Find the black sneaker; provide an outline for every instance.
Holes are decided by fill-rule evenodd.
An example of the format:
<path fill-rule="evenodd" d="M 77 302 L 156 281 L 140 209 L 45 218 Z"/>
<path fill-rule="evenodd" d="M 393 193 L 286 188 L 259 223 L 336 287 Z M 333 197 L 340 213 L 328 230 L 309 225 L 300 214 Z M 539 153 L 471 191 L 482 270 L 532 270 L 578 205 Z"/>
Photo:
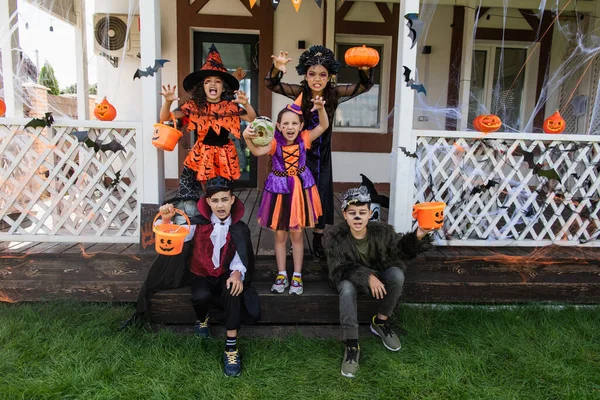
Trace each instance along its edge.
<path fill-rule="evenodd" d="M 352 378 L 355 377 L 357 372 L 359 368 L 360 346 L 356 347 L 350 347 L 346 346 L 344 354 L 344 358 L 341 369 L 341 374 L 346 377 Z"/>
<path fill-rule="evenodd" d="M 233 351 L 224 351 L 223 357 L 224 363 L 224 372 L 226 376 L 231 377 L 236 377 L 240 375 L 242 366 L 241 363 L 241 359 L 239 355 L 239 350 Z"/>
<path fill-rule="evenodd" d="M 207 339 L 210 338 L 210 332 L 208 323 L 209 317 L 207 316 L 204 321 L 197 320 L 195 324 L 194 330 L 196 336 L 203 339 Z"/>

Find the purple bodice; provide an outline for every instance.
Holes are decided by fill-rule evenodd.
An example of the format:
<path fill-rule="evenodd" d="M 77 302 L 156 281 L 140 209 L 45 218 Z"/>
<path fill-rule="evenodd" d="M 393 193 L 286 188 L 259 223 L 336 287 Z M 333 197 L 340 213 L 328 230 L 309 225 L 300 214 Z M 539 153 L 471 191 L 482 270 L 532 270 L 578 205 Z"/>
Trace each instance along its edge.
<path fill-rule="evenodd" d="M 298 176 L 304 189 L 312 187 L 315 183 L 314 179 L 311 172 L 306 166 L 306 150 L 304 142 L 299 135 L 294 145 L 285 146 L 285 141 L 280 133 L 277 130 L 274 137 L 277 142 L 277 147 L 275 152 L 272 157 L 272 169 L 265 183 L 265 189 L 273 193 L 282 194 L 287 194 L 291 193 L 294 186 L 293 177 L 286 169 L 286 164 L 284 160 L 284 146 L 287 151 L 285 155 L 286 159 L 297 159 L 297 171 L 296 176 Z M 297 149 L 297 156 L 289 153 L 293 153 Z"/>

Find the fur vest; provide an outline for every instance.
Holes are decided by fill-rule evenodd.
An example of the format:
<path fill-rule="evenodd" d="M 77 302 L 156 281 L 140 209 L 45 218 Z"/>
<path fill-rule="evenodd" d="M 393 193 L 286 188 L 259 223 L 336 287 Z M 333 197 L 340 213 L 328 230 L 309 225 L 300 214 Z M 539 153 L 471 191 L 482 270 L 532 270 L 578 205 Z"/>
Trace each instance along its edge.
<path fill-rule="evenodd" d="M 369 263 L 365 263 L 361 260 L 360 255 L 352 237 L 349 227 L 345 221 L 329 230 L 326 240 L 326 251 L 330 282 L 336 289 L 342 280 L 348 280 L 353 283 L 358 292 L 369 293 L 369 285 L 368 281 L 371 274 L 379 277 L 379 273 L 393 266 L 400 268 L 404 271 L 406 268 L 405 261 L 413 258 L 431 247 L 431 239 L 430 234 L 419 240 L 415 232 L 403 234 L 396 233 L 391 225 L 379 222 L 369 222 L 367 227 L 368 251 Z"/>

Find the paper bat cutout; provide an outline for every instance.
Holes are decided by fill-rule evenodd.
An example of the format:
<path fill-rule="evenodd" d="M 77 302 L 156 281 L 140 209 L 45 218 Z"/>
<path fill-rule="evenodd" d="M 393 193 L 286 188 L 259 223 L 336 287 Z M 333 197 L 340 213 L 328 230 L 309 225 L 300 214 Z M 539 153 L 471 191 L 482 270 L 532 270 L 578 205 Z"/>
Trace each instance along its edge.
<path fill-rule="evenodd" d="M 413 153 L 409 152 L 405 147 L 399 147 L 399 148 L 403 153 L 404 154 L 408 157 L 413 158 L 418 158 L 418 157 L 416 153 L 417 152 Z"/>
<path fill-rule="evenodd" d="M 115 177 L 111 182 L 109 185 L 110 188 L 115 188 L 117 184 L 121 181 L 121 172 L 120 170 L 115 172 Z"/>
<path fill-rule="evenodd" d="M 125 150 L 124 146 L 114 140 L 113 140 L 106 144 L 105 144 L 101 142 L 95 141 L 92 146 L 87 145 L 89 146 L 87 147 L 93 147 L 95 152 L 102 151 L 106 152 L 107 151 L 118 152 L 116 151 L 122 150 L 120 151 L 125 151 Z"/>
<path fill-rule="evenodd" d="M 170 60 L 162 59 L 156 59 L 155 62 L 154 66 L 151 66 L 147 67 L 145 71 L 139 69 L 138 68 L 134 74 L 133 79 L 140 78 L 146 76 L 154 76 L 154 72 L 155 74 L 159 69 L 163 67 L 166 62 L 170 62 Z"/>
<path fill-rule="evenodd" d="M 524 161 L 528 164 L 529 168 L 532 169 L 534 174 L 542 177 L 546 177 L 548 179 L 554 179 L 560 181 L 560 177 L 557 172 L 554 168 L 550 169 L 546 169 L 544 170 L 540 164 L 536 164 L 534 160 L 534 155 L 532 152 L 522 151 L 521 155 L 524 157 Z M 519 153 L 514 153 L 517 154 Z"/>
<path fill-rule="evenodd" d="M 30 127 L 36 128 L 39 127 L 49 127 L 54 123 L 54 119 L 51 112 L 46 112 L 44 117 L 42 118 L 34 118 L 28 122 L 25 126 L 25 128 Z"/>
<path fill-rule="evenodd" d="M 407 21 L 406 25 L 409 29 L 408 37 L 412 40 L 411 49 L 415 46 L 424 26 L 424 22 L 419 19 L 419 13 L 407 13 L 404 17 Z"/>
<path fill-rule="evenodd" d="M 499 182 L 493 180 L 489 180 L 485 185 L 479 185 L 474 187 L 470 193 L 471 195 L 487 191 L 489 189 L 494 186 L 498 185 Z"/>
<path fill-rule="evenodd" d="M 427 94 L 424 85 L 420 84 L 415 84 L 415 80 L 411 78 L 412 70 L 405 66 L 403 66 L 404 70 L 404 80 L 406 84 L 406 86 L 411 88 L 412 89 L 417 91 L 417 93 L 421 92 L 425 94 L 426 95 Z"/>

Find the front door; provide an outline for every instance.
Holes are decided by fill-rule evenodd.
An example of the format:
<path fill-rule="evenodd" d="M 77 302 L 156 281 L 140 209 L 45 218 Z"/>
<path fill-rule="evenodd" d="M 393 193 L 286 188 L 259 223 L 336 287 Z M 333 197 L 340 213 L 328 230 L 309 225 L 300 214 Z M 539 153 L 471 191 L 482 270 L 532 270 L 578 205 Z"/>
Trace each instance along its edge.
<path fill-rule="evenodd" d="M 246 73 L 246 77 L 240 81 L 240 90 L 245 91 L 253 108 L 258 111 L 258 86 L 259 82 L 258 63 L 258 48 L 259 36 L 250 34 L 239 34 L 194 32 L 194 71 L 200 70 L 205 61 L 210 47 L 214 43 L 220 54 L 223 62 L 230 72 L 234 72 L 238 67 L 242 67 Z M 240 180 L 236 182 L 236 187 L 257 187 L 257 160 L 246 147 L 244 140 L 231 136 L 237 151 L 242 172 Z M 242 120 L 241 133 L 244 129 L 247 123 Z"/>

